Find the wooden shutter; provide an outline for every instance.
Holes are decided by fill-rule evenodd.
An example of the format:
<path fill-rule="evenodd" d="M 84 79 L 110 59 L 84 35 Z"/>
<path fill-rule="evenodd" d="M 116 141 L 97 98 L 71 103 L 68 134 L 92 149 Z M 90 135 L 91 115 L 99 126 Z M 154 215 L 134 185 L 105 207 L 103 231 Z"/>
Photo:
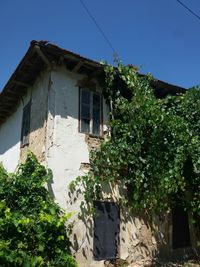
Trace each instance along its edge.
<path fill-rule="evenodd" d="M 83 89 L 81 88 L 79 92 L 79 131 L 83 133 L 85 133 L 92 134 L 96 136 L 100 136 L 101 134 L 102 113 L 102 98 L 100 94 L 89 90 L 87 89 Z"/>
<path fill-rule="evenodd" d="M 94 204 L 95 209 L 94 222 L 94 230 L 93 251 L 94 259 L 97 260 L 103 260 L 114 259 L 116 258 L 118 254 L 119 238 L 119 232 L 120 220 L 119 209 L 117 204 L 112 202 L 107 202 L 95 201 Z"/>
<path fill-rule="evenodd" d="M 92 111 L 93 117 L 92 134 L 99 136 L 100 134 L 101 117 L 101 98 L 99 94 L 93 93 L 93 113 Z"/>
<path fill-rule="evenodd" d="M 21 146 L 27 145 L 29 142 L 30 125 L 30 120 L 31 106 L 31 102 L 30 102 L 24 107 L 23 112 L 22 122 L 21 135 Z"/>
<path fill-rule="evenodd" d="M 90 112 L 91 106 L 91 96 L 90 91 L 82 89 L 81 88 L 80 101 L 80 131 L 84 133 L 90 133 L 90 126 L 91 114 L 90 116 L 91 110 Z"/>

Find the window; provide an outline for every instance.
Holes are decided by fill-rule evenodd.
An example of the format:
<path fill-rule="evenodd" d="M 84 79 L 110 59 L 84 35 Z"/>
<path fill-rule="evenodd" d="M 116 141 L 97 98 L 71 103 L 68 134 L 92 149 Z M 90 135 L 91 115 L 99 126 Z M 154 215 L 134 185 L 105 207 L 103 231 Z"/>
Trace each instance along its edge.
<path fill-rule="evenodd" d="M 191 244 L 190 240 L 190 236 L 188 220 L 188 216 L 186 211 L 181 207 L 174 207 L 172 210 L 172 245 L 173 249 L 181 248 L 185 247 L 189 247 Z"/>
<path fill-rule="evenodd" d="M 114 259 L 118 256 L 119 236 L 119 229 L 120 221 L 119 208 L 117 204 L 112 202 L 108 202 L 94 201 L 95 214 L 94 217 L 94 232 L 93 247 L 93 251 L 94 259 L 97 260 L 105 260 Z"/>
<path fill-rule="evenodd" d="M 101 95 L 95 92 L 84 89 L 80 89 L 80 132 L 85 133 L 92 134 L 97 136 L 101 135 L 102 130 L 101 127 L 102 113 L 101 115 L 102 109 L 101 107 L 102 103 L 102 99 Z"/>
<path fill-rule="evenodd" d="M 29 144 L 29 140 L 30 126 L 30 118 L 31 106 L 31 102 L 29 102 L 23 109 L 22 125 L 21 132 L 21 147 L 22 147 Z"/>

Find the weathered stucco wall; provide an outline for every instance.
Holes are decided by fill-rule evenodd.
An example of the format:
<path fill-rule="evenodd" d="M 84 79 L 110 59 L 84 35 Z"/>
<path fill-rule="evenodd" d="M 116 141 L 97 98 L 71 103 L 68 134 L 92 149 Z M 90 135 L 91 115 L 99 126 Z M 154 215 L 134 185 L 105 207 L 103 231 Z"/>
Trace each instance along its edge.
<path fill-rule="evenodd" d="M 54 179 L 52 185 L 53 192 L 57 201 L 62 207 L 66 207 L 67 199 L 68 201 L 67 187 L 72 180 L 83 173 L 80 169 L 82 163 L 89 163 L 89 156 L 87 143 L 85 141 L 85 134 L 78 132 L 79 100 L 79 92 L 78 81 L 84 78 L 84 76 L 69 72 L 63 68 L 59 68 L 52 72 L 52 81 L 49 94 L 49 112 L 47 130 L 47 143 L 46 147 L 47 159 L 47 165 L 53 172 Z M 105 103 L 104 106 L 104 117 L 106 121 L 107 117 L 105 115 L 107 113 Z"/>
<path fill-rule="evenodd" d="M 58 68 L 53 71 L 51 77 L 51 84 L 49 94 L 48 108 L 49 110 L 47 128 L 46 146 L 47 166 L 53 171 L 53 179 L 48 187 L 59 204 L 66 210 L 75 212 L 74 218 L 75 222 L 72 236 L 73 250 L 79 263 L 79 267 L 86 267 L 105 266 L 104 261 L 93 261 L 93 220 L 92 216 L 87 217 L 86 214 L 80 219 L 78 219 L 78 214 L 80 210 L 81 203 L 84 203 L 82 192 L 82 188 L 73 194 L 69 192 L 68 184 L 78 176 L 83 175 L 88 172 L 89 160 L 89 150 L 95 148 L 98 144 L 98 139 L 89 137 L 78 130 L 79 94 L 79 89 L 78 85 L 80 80 L 84 78 L 83 76 L 69 72 L 63 68 Z M 120 258 L 129 262 L 134 262 L 137 260 L 150 259 L 155 252 L 157 245 L 150 226 L 144 218 L 140 218 L 136 216 L 131 216 L 128 210 L 125 209 L 120 211 L 120 241 L 119 254 Z M 103 107 L 104 111 L 104 122 L 108 121 L 108 108 L 104 103 Z M 118 191 L 112 190 L 112 194 L 108 199 L 115 199 L 120 196 Z"/>

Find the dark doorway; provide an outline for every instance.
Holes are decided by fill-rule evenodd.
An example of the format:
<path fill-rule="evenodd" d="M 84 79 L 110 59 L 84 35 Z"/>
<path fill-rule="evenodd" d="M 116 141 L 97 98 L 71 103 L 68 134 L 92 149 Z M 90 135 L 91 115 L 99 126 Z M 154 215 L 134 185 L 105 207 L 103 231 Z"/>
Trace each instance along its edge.
<path fill-rule="evenodd" d="M 188 215 L 186 211 L 181 207 L 174 207 L 172 210 L 172 245 L 173 249 L 188 247 L 192 246 L 191 245 L 189 228 L 188 219 Z"/>
<path fill-rule="evenodd" d="M 94 232 L 93 251 L 94 259 L 97 260 L 105 260 L 114 259 L 116 258 L 118 254 L 119 238 L 119 233 L 120 219 L 119 208 L 117 204 L 112 202 L 95 201 L 94 204 L 95 211 L 94 220 Z"/>

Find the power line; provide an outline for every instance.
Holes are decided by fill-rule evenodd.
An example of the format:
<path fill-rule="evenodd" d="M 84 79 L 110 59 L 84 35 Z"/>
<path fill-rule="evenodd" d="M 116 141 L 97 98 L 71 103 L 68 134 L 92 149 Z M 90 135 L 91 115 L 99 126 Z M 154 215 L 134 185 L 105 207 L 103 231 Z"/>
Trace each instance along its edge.
<path fill-rule="evenodd" d="M 79 0 L 83 7 L 86 11 L 87 13 L 94 23 L 103 37 L 104 39 L 107 43 L 113 52 L 114 60 L 114 61 L 118 61 L 119 59 L 118 54 L 115 49 L 110 40 L 103 30 L 100 26 L 97 21 L 88 8 L 85 3 L 81 0 Z"/>
<path fill-rule="evenodd" d="M 183 3 L 179 0 L 175 0 L 186 9 L 194 16 L 199 20 L 200 20 L 200 16 L 196 13 Z"/>

